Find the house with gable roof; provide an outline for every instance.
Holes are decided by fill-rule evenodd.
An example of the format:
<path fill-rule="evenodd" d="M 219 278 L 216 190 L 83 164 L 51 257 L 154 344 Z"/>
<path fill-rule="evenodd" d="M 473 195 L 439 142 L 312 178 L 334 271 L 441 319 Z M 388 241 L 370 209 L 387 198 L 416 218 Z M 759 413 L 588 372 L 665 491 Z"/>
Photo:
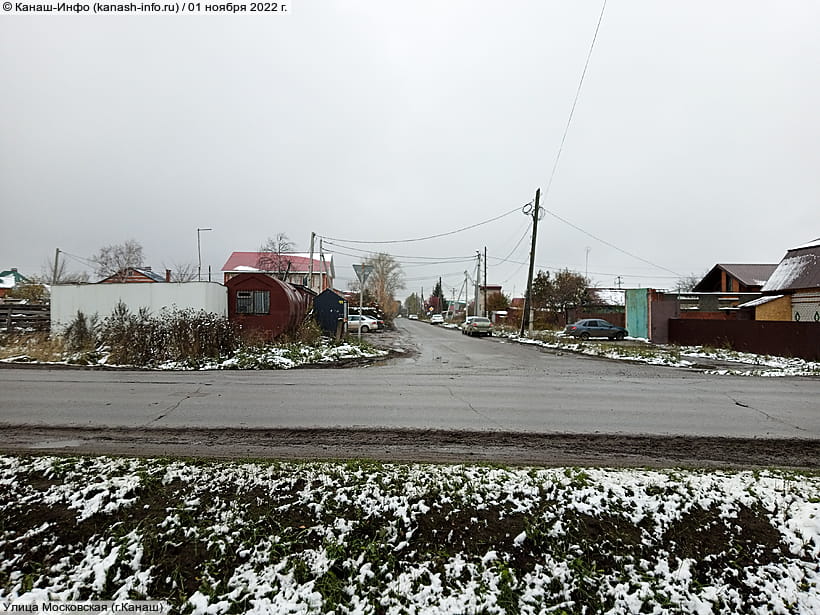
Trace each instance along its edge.
<path fill-rule="evenodd" d="M 820 322 L 820 237 L 812 242 L 790 249 L 783 258 L 762 289 L 764 296 L 753 306 L 745 303 L 744 307 L 754 307 L 757 320 L 789 320 L 797 322 Z"/>
<path fill-rule="evenodd" d="M 759 292 L 777 267 L 777 264 L 716 264 L 704 277 L 701 281 L 693 287 L 692 292 L 749 293 Z"/>
<path fill-rule="evenodd" d="M 335 270 L 332 253 L 314 254 L 311 268 L 311 255 L 307 253 L 276 253 L 255 251 L 257 252 L 233 252 L 222 268 L 225 284 L 231 278 L 242 273 L 265 273 L 292 284 L 305 286 L 317 292 L 321 292 L 334 286 Z"/>
<path fill-rule="evenodd" d="M 30 280 L 25 276 L 19 273 L 15 267 L 8 270 L 0 272 L 0 298 L 2 298 L 13 289 L 18 286 L 30 283 Z"/>

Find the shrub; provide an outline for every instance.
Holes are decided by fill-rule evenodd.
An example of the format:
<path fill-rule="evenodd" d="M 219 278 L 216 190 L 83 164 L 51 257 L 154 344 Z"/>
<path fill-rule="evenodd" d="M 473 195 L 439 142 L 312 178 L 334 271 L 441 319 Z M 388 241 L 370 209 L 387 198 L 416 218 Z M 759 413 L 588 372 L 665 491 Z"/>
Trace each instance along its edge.
<path fill-rule="evenodd" d="M 110 352 L 110 361 L 115 364 L 149 366 L 165 362 L 176 362 L 199 366 L 205 359 L 216 359 L 229 354 L 239 346 L 239 335 L 234 326 L 225 318 L 212 313 L 190 309 L 163 309 L 158 316 L 152 316 L 147 309 L 142 309 L 136 314 L 132 314 L 124 304 L 119 303 L 110 316 L 103 321 L 99 328 L 99 340 Z"/>
<path fill-rule="evenodd" d="M 76 316 L 72 322 L 66 327 L 63 336 L 67 349 L 74 352 L 82 352 L 94 350 L 96 346 L 96 336 L 98 324 L 98 320 L 95 315 L 88 319 L 83 312 L 78 311 Z"/>

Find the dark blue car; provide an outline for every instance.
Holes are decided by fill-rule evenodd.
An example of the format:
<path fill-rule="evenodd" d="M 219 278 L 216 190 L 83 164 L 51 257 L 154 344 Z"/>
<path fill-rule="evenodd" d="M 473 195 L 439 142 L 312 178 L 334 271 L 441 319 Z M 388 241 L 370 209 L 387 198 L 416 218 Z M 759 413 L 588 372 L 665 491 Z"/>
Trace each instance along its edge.
<path fill-rule="evenodd" d="M 583 339 L 588 339 L 594 337 L 605 337 L 614 340 L 622 340 L 629 334 L 625 328 L 614 325 L 605 320 L 597 319 L 582 319 L 565 327 L 564 334 Z"/>

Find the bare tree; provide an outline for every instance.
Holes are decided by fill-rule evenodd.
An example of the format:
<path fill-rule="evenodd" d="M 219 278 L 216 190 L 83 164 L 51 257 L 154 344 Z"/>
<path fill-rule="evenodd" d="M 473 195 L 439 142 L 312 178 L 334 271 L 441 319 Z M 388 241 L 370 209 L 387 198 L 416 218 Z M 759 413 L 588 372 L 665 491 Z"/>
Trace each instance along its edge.
<path fill-rule="evenodd" d="M 195 280 L 197 277 L 197 265 L 190 263 L 174 263 L 170 266 L 164 265 L 164 268 L 171 271 L 171 275 L 170 282 L 189 282 Z"/>
<path fill-rule="evenodd" d="M 86 272 L 69 272 L 66 259 L 59 259 L 56 271 L 55 270 L 54 260 L 49 258 L 45 260 L 42 269 L 42 275 L 44 282 L 48 283 L 65 284 L 79 284 L 88 283 L 89 277 Z"/>
<path fill-rule="evenodd" d="M 142 267 L 144 262 L 143 247 L 135 240 L 131 239 L 121 244 L 117 244 L 104 247 L 90 259 L 95 265 L 95 273 L 102 278 L 106 278 L 115 275 L 124 277 L 128 275 L 128 270 Z"/>
<path fill-rule="evenodd" d="M 695 274 L 693 273 L 678 279 L 674 290 L 680 293 L 690 292 L 705 276 L 705 274 Z"/>
<path fill-rule="evenodd" d="M 294 245 L 285 233 L 279 233 L 274 237 L 269 237 L 259 248 L 260 255 L 257 261 L 257 268 L 273 275 L 277 278 L 286 281 L 292 267 L 292 261 L 291 254 L 294 250 Z"/>
<path fill-rule="evenodd" d="M 366 282 L 366 287 L 384 312 L 391 317 L 395 316 L 397 308 L 394 297 L 397 291 L 404 288 L 404 275 L 400 265 L 390 254 L 380 253 L 366 259 L 365 264 L 371 266 L 372 270 Z"/>

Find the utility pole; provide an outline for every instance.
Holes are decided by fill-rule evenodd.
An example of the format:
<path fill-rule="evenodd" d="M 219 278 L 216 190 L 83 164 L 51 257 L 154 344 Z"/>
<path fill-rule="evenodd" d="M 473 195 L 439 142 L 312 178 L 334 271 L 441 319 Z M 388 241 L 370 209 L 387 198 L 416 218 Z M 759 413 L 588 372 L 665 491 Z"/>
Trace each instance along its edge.
<path fill-rule="evenodd" d="M 310 246 L 309 269 L 308 284 L 308 288 L 313 291 L 313 266 L 314 250 L 315 232 L 311 232 Z"/>
<path fill-rule="evenodd" d="M 489 314 L 487 303 L 487 249 L 485 245 L 484 252 L 484 312 L 484 316 L 488 318 Z"/>
<path fill-rule="evenodd" d="M 52 285 L 56 285 L 58 276 L 58 264 L 60 249 L 56 247 L 55 255 L 54 266 L 52 278 Z"/>
<path fill-rule="evenodd" d="M 481 284 L 481 255 L 480 251 L 477 251 L 477 264 L 476 273 L 475 288 L 474 311 L 474 316 L 479 316 L 480 282 Z"/>
<path fill-rule="evenodd" d="M 532 297 L 531 299 L 535 255 L 536 247 L 537 227 L 540 211 L 540 187 L 536 192 L 534 209 L 532 210 L 533 222 L 533 227 L 531 248 L 527 287 L 525 298 L 524 312 L 522 316 L 522 322 L 520 332 L 520 336 L 525 336 L 525 330 L 531 326 Z M 527 213 L 525 206 L 525 213 Z"/>
<path fill-rule="evenodd" d="M 202 263 L 201 262 L 201 232 L 206 231 L 212 231 L 212 228 L 197 228 L 197 238 L 198 260 L 198 275 L 197 277 L 198 281 L 202 281 L 201 267 Z M 209 282 L 210 280 L 210 273 L 209 275 Z"/>

